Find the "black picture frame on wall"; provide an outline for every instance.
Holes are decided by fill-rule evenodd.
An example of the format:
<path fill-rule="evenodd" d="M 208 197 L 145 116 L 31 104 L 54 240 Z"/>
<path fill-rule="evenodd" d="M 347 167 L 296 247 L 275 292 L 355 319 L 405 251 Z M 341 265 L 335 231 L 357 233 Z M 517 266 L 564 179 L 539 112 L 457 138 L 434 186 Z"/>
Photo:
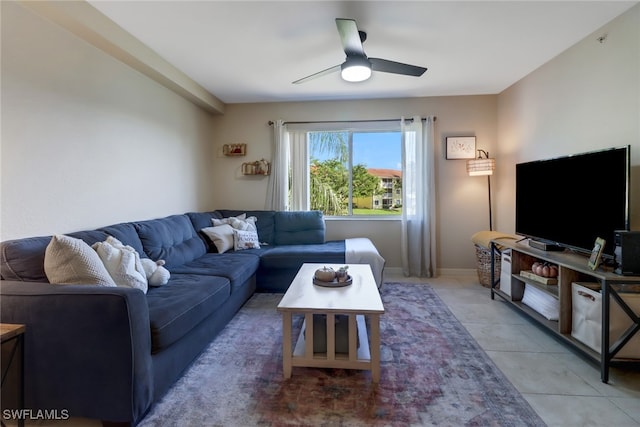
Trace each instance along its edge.
<path fill-rule="evenodd" d="M 474 159 L 476 155 L 476 136 L 453 136 L 451 137 L 446 137 L 446 160 L 457 159 Z"/>

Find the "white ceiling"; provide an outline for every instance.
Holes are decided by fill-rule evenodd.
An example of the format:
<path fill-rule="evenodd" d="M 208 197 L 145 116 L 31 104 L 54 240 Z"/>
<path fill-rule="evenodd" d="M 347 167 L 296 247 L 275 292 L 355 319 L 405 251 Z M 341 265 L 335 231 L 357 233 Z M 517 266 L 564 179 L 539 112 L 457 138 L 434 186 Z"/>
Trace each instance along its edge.
<path fill-rule="evenodd" d="M 466 95 L 499 93 L 577 42 L 588 36 L 638 2 L 615 1 L 359 1 L 345 2 L 323 1 L 108 1 L 90 0 L 89 3 L 225 103 Z M 364 46 L 366 55 L 427 67 L 428 71 L 420 78 L 375 72 L 370 80 L 362 83 L 346 83 L 336 73 L 294 86 L 293 81 L 343 62 L 344 56 L 334 18 L 355 18 L 359 28 L 369 34 Z"/>

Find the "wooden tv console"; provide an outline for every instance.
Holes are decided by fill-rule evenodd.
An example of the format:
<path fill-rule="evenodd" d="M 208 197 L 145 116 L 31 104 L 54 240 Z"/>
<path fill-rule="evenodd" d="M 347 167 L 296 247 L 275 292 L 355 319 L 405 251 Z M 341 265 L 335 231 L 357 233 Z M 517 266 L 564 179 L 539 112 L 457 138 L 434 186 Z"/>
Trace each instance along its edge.
<path fill-rule="evenodd" d="M 635 313 L 623 300 L 619 293 L 640 292 L 640 276 L 625 276 L 614 274 L 611 269 L 602 266 L 594 271 L 587 266 L 588 257 L 567 250 L 560 252 L 550 252 L 530 247 L 528 243 L 503 238 L 491 240 L 491 251 L 498 256 L 505 250 L 511 249 L 511 260 L 510 283 L 500 283 L 500 277 L 496 277 L 494 266 L 496 256 L 491 256 L 491 298 L 501 297 L 513 307 L 523 312 L 536 322 L 584 355 L 600 364 L 602 382 L 608 383 L 610 366 L 617 366 L 626 363 L 640 364 L 640 359 L 619 359 L 614 356 L 640 329 L 640 313 Z M 599 282 L 602 299 L 601 351 L 598 353 L 572 336 L 572 282 Z M 535 310 L 522 303 L 525 285 L 540 289 L 558 300 L 559 310 L 558 320 L 549 320 Z M 559 272 L 557 285 L 546 285 L 522 276 L 519 272 L 530 270 L 534 261 L 541 261 L 556 264 Z M 609 347 L 610 338 L 609 327 L 611 299 L 615 299 L 634 323 Z M 509 286 L 510 292 L 505 292 L 505 286 Z"/>

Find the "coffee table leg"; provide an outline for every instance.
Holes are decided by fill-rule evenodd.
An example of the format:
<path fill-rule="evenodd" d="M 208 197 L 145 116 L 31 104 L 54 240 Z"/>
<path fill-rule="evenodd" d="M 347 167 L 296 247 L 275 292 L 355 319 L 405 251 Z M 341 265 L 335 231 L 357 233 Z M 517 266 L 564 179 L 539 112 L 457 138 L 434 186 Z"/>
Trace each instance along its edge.
<path fill-rule="evenodd" d="M 379 384 L 380 378 L 380 315 L 376 314 L 371 314 L 370 322 L 371 330 L 370 340 L 371 360 L 372 381 Z"/>
<path fill-rule="evenodd" d="M 290 379 L 292 372 L 292 312 L 283 312 L 283 373 L 285 379 Z"/>

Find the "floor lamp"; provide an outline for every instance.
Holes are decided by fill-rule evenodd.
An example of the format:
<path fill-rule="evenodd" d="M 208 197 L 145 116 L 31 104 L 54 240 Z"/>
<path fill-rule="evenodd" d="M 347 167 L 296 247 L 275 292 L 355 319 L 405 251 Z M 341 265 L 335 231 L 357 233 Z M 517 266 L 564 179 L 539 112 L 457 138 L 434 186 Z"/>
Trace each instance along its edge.
<path fill-rule="evenodd" d="M 491 191 L 490 177 L 495 169 L 495 159 L 489 158 L 489 153 L 478 148 L 478 157 L 475 159 L 467 161 L 467 172 L 469 176 L 487 176 L 488 184 L 489 214 L 489 230 L 492 231 L 492 214 Z"/>

